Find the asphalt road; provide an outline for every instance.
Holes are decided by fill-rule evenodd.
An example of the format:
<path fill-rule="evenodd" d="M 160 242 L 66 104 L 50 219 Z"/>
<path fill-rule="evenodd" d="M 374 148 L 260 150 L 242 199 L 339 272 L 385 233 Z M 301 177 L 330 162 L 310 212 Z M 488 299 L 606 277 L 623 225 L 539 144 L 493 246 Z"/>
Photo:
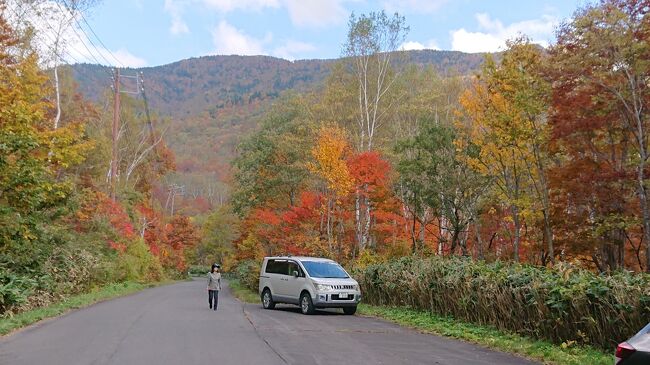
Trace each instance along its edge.
<path fill-rule="evenodd" d="M 209 310 L 205 285 L 203 279 L 145 290 L 137 294 L 100 303 L 53 320 L 45 321 L 9 336 L 0 338 L 0 364 L 6 365 L 145 364 L 165 365 L 170 364 L 265 364 L 478 364 L 533 364 L 526 360 L 459 341 L 423 334 L 380 320 L 358 316 L 346 316 L 336 311 L 318 311 L 315 315 L 305 316 L 292 306 L 279 306 L 274 310 L 263 310 L 260 305 L 243 304 L 232 297 L 227 287 L 221 292 L 218 312 Z"/>

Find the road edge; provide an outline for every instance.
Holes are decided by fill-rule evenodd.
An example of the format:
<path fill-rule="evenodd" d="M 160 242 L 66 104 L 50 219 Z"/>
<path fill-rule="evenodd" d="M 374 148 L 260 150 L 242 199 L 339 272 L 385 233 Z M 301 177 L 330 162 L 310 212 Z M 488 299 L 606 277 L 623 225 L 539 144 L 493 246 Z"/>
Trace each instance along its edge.
<path fill-rule="evenodd" d="M 73 312 L 91 307 L 99 304 L 108 301 L 137 294 L 145 290 L 167 285 L 171 285 L 185 280 L 167 280 L 165 281 L 150 283 L 138 283 L 134 282 L 116 283 L 102 287 L 96 291 L 83 293 L 71 296 L 63 300 L 44 307 L 40 307 L 29 311 L 19 313 L 11 317 L 5 318 L 0 318 L 0 341 L 4 341 L 16 334 L 38 328 L 48 323 L 68 315 Z M 134 285 L 125 290 L 112 293 L 108 289 L 126 285 L 124 284 L 129 284 Z M 16 319 L 20 322 L 13 326 L 9 326 L 5 333 L 1 323 L 7 321 L 16 321 Z M 28 317 L 35 316 L 31 318 L 20 319 L 23 317 Z M 94 298 L 93 295 L 100 295 Z M 44 312 L 42 315 L 37 312 Z"/>
<path fill-rule="evenodd" d="M 585 364 L 596 365 L 611 365 L 614 360 L 613 355 L 607 354 L 593 348 L 577 346 L 573 347 L 566 347 L 541 340 L 537 340 L 516 334 L 503 332 L 493 328 L 459 321 L 452 318 L 444 318 L 425 312 L 406 308 L 377 306 L 362 304 L 359 308 L 358 314 L 365 317 L 381 319 L 422 333 L 454 339 L 482 347 L 489 350 L 502 352 L 528 360 L 554 365 L 581 365 Z M 466 333 L 458 333 L 458 328 L 463 329 L 472 326 L 475 331 L 470 330 Z M 402 317 L 393 313 L 407 313 L 410 315 Z M 452 331 L 446 330 L 445 326 L 457 327 Z M 595 353 L 599 358 L 592 357 Z"/>

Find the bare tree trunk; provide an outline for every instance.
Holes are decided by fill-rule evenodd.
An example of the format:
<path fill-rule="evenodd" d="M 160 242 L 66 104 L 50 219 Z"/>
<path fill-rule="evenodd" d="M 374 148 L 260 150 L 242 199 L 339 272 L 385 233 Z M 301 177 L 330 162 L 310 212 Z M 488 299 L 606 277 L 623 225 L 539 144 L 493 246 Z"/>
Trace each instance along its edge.
<path fill-rule="evenodd" d="M 417 218 L 415 213 L 412 213 L 412 223 L 410 228 L 410 232 L 412 241 L 412 253 L 416 253 L 417 251 L 417 247 L 416 230 L 416 226 Z"/>
<path fill-rule="evenodd" d="M 461 234 L 460 244 L 461 250 L 461 255 L 464 257 L 468 257 L 467 244 L 469 233 L 469 227 L 466 226 L 462 233 Z"/>
<path fill-rule="evenodd" d="M 478 219 L 477 219 L 473 225 L 475 230 L 477 249 L 477 255 L 479 260 L 483 260 L 484 259 L 484 255 L 482 238 L 480 232 L 480 223 Z"/>
<path fill-rule="evenodd" d="M 363 199 L 365 203 L 365 211 L 363 235 L 363 244 L 364 248 L 370 245 L 371 244 L 370 235 L 370 229 L 372 224 L 371 219 L 371 208 L 370 203 L 368 197 L 363 197 Z M 365 186 L 365 190 L 367 190 L 367 186 Z"/>
<path fill-rule="evenodd" d="M 441 217 L 437 220 L 439 220 L 439 232 L 438 247 L 437 252 L 438 256 L 442 256 L 443 255 L 444 243 L 444 236 L 443 238 L 444 232 L 444 227 L 443 229 L 444 223 L 444 217 Z"/>
<path fill-rule="evenodd" d="M 555 263 L 554 248 L 552 233 L 553 235 L 552 230 L 550 224 L 549 213 L 546 209 L 543 211 L 544 227 L 544 234 L 547 245 L 548 252 L 548 256 L 550 260 L 552 267 Z"/>
<path fill-rule="evenodd" d="M 424 247 L 424 243 L 426 238 L 426 233 L 425 231 L 427 218 L 423 216 L 421 221 L 420 223 L 419 236 L 418 240 L 420 248 Z"/>
<path fill-rule="evenodd" d="M 333 252 L 333 230 L 332 209 L 332 200 L 328 198 L 327 213 L 327 223 L 326 221 L 327 226 L 326 231 L 327 229 L 328 245 L 329 253 L 332 254 Z"/>
<path fill-rule="evenodd" d="M 519 254 L 520 238 L 520 234 L 521 224 L 519 214 L 519 210 L 517 206 L 513 204 L 512 208 L 513 220 L 515 226 L 514 231 L 514 261 L 519 263 L 520 259 Z"/>
<path fill-rule="evenodd" d="M 171 206 L 171 215 L 173 218 L 174 214 L 175 197 L 177 195 L 173 194 L 172 193 Z"/>
<path fill-rule="evenodd" d="M 622 269 L 624 257 L 623 253 L 624 243 L 624 232 L 621 230 L 613 230 L 603 236 L 604 241 L 601 247 L 602 266 L 606 272 L 610 272 Z"/>
<path fill-rule="evenodd" d="M 326 214 L 321 210 L 319 210 L 320 212 L 320 217 L 319 232 L 320 238 L 323 239 L 324 235 L 324 233 L 323 232 L 327 230 L 324 228 L 325 222 L 325 218 Z"/>
<path fill-rule="evenodd" d="M 648 159 L 643 152 L 640 160 L 644 161 L 639 163 L 638 174 L 638 191 L 639 199 L 642 211 L 643 223 L 643 238 L 645 242 L 646 248 L 646 272 L 650 273 L 650 210 L 648 206 L 648 200 L 647 191 L 644 182 L 644 177 L 645 159 Z"/>
<path fill-rule="evenodd" d="M 358 250 L 363 250 L 362 234 L 361 209 L 360 203 L 361 205 L 360 199 L 361 199 L 359 190 L 357 189 L 355 193 L 355 230 L 357 242 L 357 246 Z"/>
<path fill-rule="evenodd" d="M 451 246 L 450 250 L 451 254 L 454 254 L 459 243 L 459 231 L 455 229 L 452 235 L 452 239 Z"/>
<path fill-rule="evenodd" d="M 550 219 L 550 200 L 548 184 L 545 173 L 546 173 L 546 169 L 543 163 L 539 146 L 535 145 L 534 152 L 539 177 L 540 185 L 542 205 L 544 237 L 545 237 L 548 254 L 550 259 L 551 265 L 555 264 L 554 246 L 553 239 L 553 234 Z"/>
<path fill-rule="evenodd" d="M 56 115 L 54 120 L 53 129 L 55 130 L 58 128 L 61 116 L 61 112 L 60 91 L 60 85 L 58 71 L 58 61 L 59 60 L 55 61 L 54 70 L 55 85 L 56 101 Z"/>

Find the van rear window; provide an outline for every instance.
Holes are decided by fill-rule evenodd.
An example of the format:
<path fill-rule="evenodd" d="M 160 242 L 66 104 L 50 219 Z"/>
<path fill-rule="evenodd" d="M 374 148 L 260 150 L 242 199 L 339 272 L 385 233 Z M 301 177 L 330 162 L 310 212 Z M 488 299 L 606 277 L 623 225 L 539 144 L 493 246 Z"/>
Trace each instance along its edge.
<path fill-rule="evenodd" d="M 288 264 L 287 260 L 268 260 L 265 272 L 267 273 L 280 274 L 287 275 L 288 269 Z"/>

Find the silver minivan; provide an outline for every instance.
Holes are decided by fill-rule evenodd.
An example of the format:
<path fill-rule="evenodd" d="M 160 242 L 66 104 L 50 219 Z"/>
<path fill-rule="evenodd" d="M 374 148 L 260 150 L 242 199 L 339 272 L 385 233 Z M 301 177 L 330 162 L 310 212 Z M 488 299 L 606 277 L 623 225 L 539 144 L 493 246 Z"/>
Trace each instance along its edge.
<path fill-rule="evenodd" d="M 259 291 L 264 309 L 273 309 L 277 303 L 283 303 L 299 305 L 303 314 L 312 314 L 316 308 L 342 308 L 345 314 L 352 315 L 356 312 L 357 306 L 361 299 L 361 294 L 358 283 L 335 261 L 323 258 L 307 257 L 279 256 L 281 257 L 265 257 L 261 268 L 259 282 Z"/>

